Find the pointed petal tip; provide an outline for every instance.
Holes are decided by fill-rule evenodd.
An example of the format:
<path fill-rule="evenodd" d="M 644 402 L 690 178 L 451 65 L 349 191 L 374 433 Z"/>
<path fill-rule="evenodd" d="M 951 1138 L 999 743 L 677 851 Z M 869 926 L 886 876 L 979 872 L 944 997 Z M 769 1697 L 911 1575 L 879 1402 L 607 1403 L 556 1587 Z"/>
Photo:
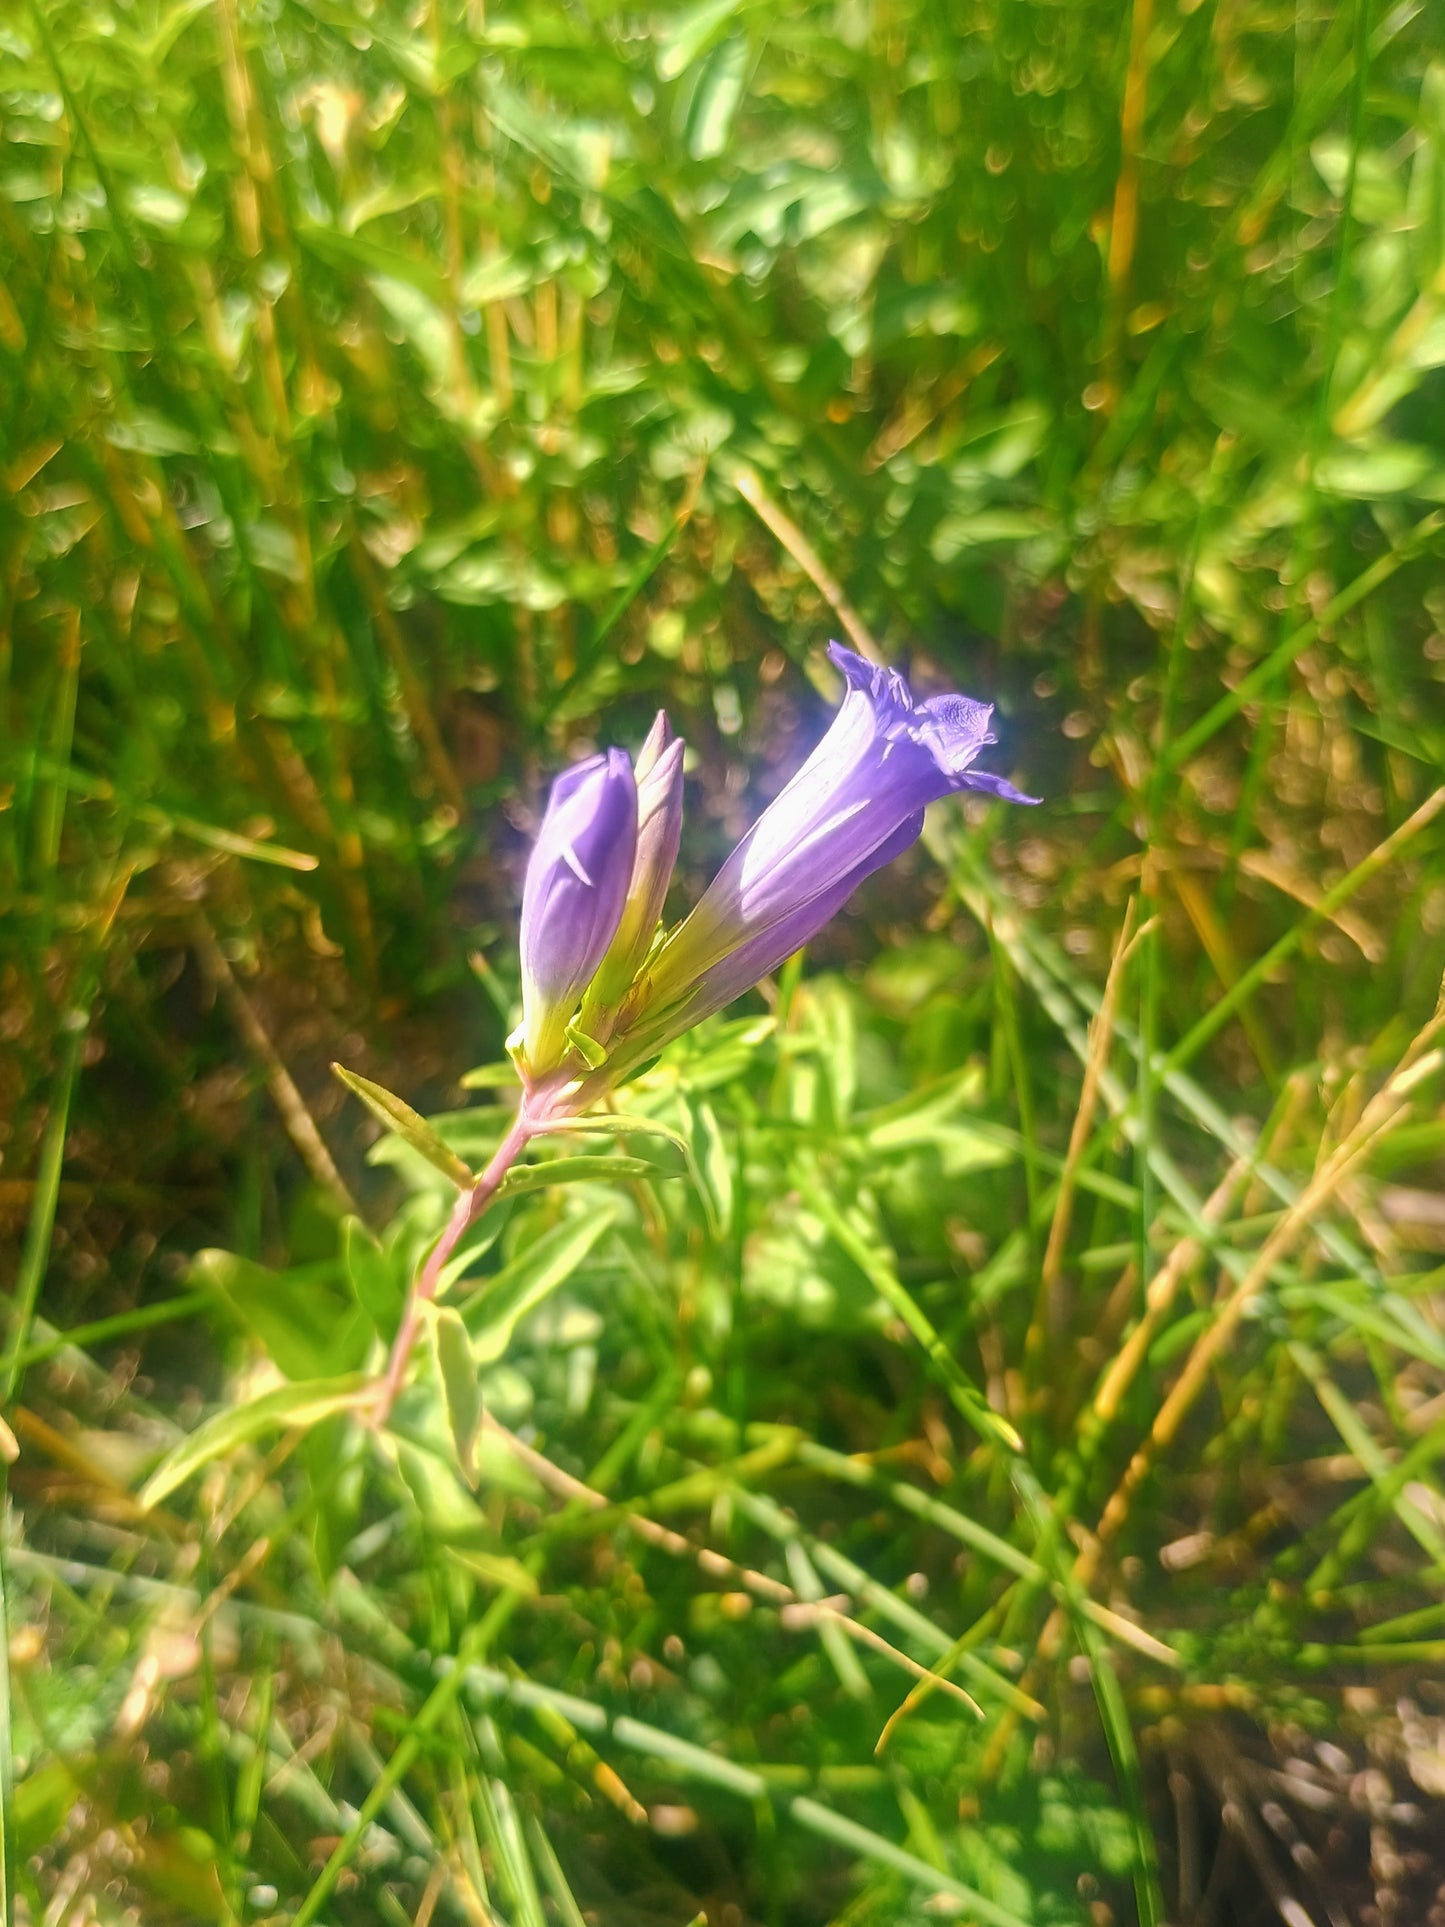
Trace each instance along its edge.
<path fill-rule="evenodd" d="M 635 774 L 639 782 L 650 774 L 664 757 L 680 739 L 675 736 L 665 711 L 660 708 L 638 752 L 635 762 Z"/>
<path fill-rule="evenodd" d="M 830 640 L 827 647 L 827 655 L 834 665 L 845 677 L 852 686 L 867 689 L 871 687 L 878 672 L 878 667 L 859 654 L 835 640 Z"/>
<path fill-rule="evenodd" d="M 1031 806 L 1040 805 L 1045 799 L 1024 794 L 1002 777 L 987 772 L 970 770 L 961 776 L 957 783 L 959 788 L 982 792 L 1010 802 Z"/>

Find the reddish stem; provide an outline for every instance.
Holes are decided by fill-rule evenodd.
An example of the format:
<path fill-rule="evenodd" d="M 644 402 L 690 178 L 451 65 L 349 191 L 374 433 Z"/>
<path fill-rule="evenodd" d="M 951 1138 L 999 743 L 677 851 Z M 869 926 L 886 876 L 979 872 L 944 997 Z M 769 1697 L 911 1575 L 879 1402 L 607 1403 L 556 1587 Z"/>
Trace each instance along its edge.
<path fill-rule="evenodd" d="M 384 1374 L 377 1387 L 376 1401 L 369 1417 L 378 1430 L 386 1421 L 400 1392 L 426 1305 L 434 1302 L 443 1269 L 464 1234 L 491 1203 L 511 1167 L 534 1135 L 547 1128 L 546 1112 L 535 1116 L 524 1099 L 516 1118 L 473 1188 L 462 1193 L 446 1226 L 428 1256 L 409 1295 Z"/>

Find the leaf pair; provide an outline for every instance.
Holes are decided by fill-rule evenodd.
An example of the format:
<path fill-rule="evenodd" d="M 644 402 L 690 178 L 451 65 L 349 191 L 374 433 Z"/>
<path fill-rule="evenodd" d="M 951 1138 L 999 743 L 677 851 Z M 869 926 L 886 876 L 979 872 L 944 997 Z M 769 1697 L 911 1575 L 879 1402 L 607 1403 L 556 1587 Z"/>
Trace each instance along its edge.
<path fill-rule="evenodd" d="M 336 1063 L 332 1071 L 388 1129 L 426 1160 L 460 1190 L 473 1189 L 478 1179 L 461 1157 L 445 1143 L 433 1125 L 392 1092 Z M 496 1193 L 502 1198 L 559 1184 L 605 1180 L 623 1181 L 678 1175 L 663 1171 L 647 1160 L 625 1155 L 587 1154 L 512 1168 Z M 692 1170 L 694 1166 L 692 1150 L 685 1138 L 663 1123 L 649 1117 L 600 1114 L 583 1118 L 558 1120 L 539 1128 L 538 1135 L 559 1135 L 573 1131 L 611 1135 L 646 1134 L 665 1137 L 679 1149 Z"/>

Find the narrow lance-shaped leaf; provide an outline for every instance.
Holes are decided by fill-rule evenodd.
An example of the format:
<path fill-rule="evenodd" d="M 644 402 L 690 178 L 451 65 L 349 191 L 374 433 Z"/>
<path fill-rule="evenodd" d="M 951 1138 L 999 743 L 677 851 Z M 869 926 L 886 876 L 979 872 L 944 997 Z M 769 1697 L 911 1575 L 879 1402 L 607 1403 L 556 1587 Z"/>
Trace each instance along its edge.
<path fill-rule="evenodd" d="M 349 1215 L 342 1224 L 342 1251 L 345 1268 L 357 1301 L 383 1336 L 390 1338 L 400 1317 L 405 1295 L 404 1287 L 387 1256 L 360 1219 Z"/>
<path fill-rule="evenodd" d="M 205 1465 L 272 1430 L 293 1427 L 307 1428 L 354 1406 L 370 1392 L 368 1381 L 360 1374 L 348 1374 L 341 1377 L 303 1381 L 279 1387 L 243 1405 L 224 1409 L 195 1430 L 164 1458 L 143 1487 L 138 1498 L 143 1510 L 154 1508 Z"/>
<path fill-rule="evenodd" d="M 539 1135 L 584 1134 L 592 1133 L 620 1137 L 638 1134 L 659 1137 L 673 1145 L 683 1155 L 689 1176 L 702 1202 L 714 1235 L 721 1235 L 714 1199 L 694 1146 L 683 1133 L 659 1119 L 636 1113 L 591 1112 L 580 1117 L 550 1120 Z M 652 1167 L 655 1175 L 664 1176 L 676 1175 Z"/>
<path fill-rule="evenodd" d="M 447 1146 L 428 1122 L 395 1094 L 334 1062 L 331 1068 L 339 1080 L 360 1099 L 384 1125 L 414 1149 L 460 1189 L 471 1189 L 476 1181 L 474 1175 L 461 1158 Z"/>
<path fill-rule="evenodd" d="M 598 1154 L 559 1159 L 514 1168 L 503 1180 L 498 1192 L 499 1197 L 571 1183 L 605 1181 L 626 1181 L 644 1178 L 662 1179 L 683 1177 L 684 1173 L 663 1170 L 648 1160 L 634 1157 Z"/>
<path fill-rule="evenodd" d="M 431 1336 L 444 1405 L 461 1472 L 470 1486 L 477 1484 L 476 1450 L 483 1419 L 483 1404 L 480 1386 L 480 1366 L 473 1352 L 470 1338 L 460 1314 L 451 1306 L 436 1307 L 431 1318 Z"/>
<path fill-rule="evenodd" d="M 622 1136 L 636 1133 L 660 1136 L 672 1143 L 687 1157 L 689 1150 L 687 1140 L 679 1131 L 660 1120 L 636 1113 L 606 1113 L 594 1112 L 581 1117 L 555 1119 L 547 1122 L 537 1135 L 583 1134 L 592 1133 Z"/>
<path fill-rule="evenodd" d="M 487 1285 L 459 1308 L 473 1334 L 473 1355 L 482 1368 L 496 1362 L 505 1353 L 517 1324 L 571 1277 L 614 1223 L 611 1209 L 605 1207 L 589 1217 L 568 1220 L 547 1233 Z"/>
<path fill-rule="evenodd" d="M 295 1382 L 322 1376 L 329 1367 L 355 1368 L 360 1365 L 371 1336 L 366 1313 L 345 1291 L 334 1266 L 305 1266 L 277 1272 L 233 1252 L 211 1248 L 197 1252 L 190 1274 L 257 1340 L 280 1371 Z"/>

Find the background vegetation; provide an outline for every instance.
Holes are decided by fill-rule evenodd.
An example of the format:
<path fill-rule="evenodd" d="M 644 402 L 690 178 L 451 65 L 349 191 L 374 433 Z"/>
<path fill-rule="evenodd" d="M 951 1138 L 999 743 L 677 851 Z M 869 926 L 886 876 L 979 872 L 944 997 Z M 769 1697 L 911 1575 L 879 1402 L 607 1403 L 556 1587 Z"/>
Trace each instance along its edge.
<path fill-rule="evenodd" d="M 24 1922 L 664 1923 L 1429 1922 L 1445 1919 L 1443 1084 L 1434 1015 L 1445 949 L 1445 56 L 1438 13 L 1414 0 L 1018 5 L 1015 0 L 718 0 L 650 13 L 526 0 L 33 0 L 0 19 L 0 910 L 0 1134 L 9 1427 L 7 1879 Z M 472 1160 L 500 1133 L 496 1074 L 512 1003 L 519 871 L 549 773 L 596 741 L 636 745 L 660 702 L 692 746 L 679 908 L 825 724 L 829 633 L 1000 705 L 1000 761 L 1045 807 L 954 806 L 778 984 L 685 1045 L 626 1099 L 688 1145 L 635 1136 L 626 1181 L 542 1185 L 493 1215 L 455 1294 L 487 1372 L 479 1479 L 461 1477 L 428 1358 L 386 1435 L 346 1411 L 447 1186 L 329 1078 L 333 1057 L 403 1092 Z M 1021 1454 L 977 1421 L 982 1399 L 1021 1435 Z"/>

